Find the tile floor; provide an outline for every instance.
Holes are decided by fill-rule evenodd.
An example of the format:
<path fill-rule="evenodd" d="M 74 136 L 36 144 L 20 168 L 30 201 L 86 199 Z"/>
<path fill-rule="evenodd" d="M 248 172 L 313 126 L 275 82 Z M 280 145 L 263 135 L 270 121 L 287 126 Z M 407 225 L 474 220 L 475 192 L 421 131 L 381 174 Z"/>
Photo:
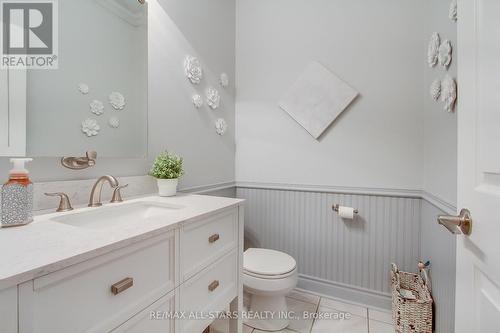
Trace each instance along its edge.
<path fill-rule="evenodd" d="M 394 333 L 394 329 L 391 323 L 392 322 L 391 313 L 387 310 L 373 309 L 363 306 L 352 304 L 329 298 L 315 295 L 300 291 L 294 290 L 288 295 L 287 300 L 289 311 L 293 311 L 297 314 L 305 312 L 330 314 L 341 313 L 351 314 L 350 319 L 307 319 L 303 318 L 291 321 L 289 326 L 285 330 L 279 331 L 282 333 L 386 333 Z M 217 321 L 210 327 L 210 333 L 228 333 L 229 328 L 228 321 Z M 263 331 L 255 330 L 245 325 L 242 333 L 268 333 Z"/>

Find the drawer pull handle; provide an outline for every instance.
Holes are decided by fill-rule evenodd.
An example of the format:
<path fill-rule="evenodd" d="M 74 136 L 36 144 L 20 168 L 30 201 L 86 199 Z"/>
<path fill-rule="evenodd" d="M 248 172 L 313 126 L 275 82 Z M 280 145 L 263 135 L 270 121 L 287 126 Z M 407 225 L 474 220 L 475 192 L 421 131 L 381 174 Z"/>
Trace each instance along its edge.
<path fill-rule="evenodd" d="M 220 239 L 220 235 L 219 234 L 215 234 L 209 237 L 209 243 L 213 244 L 214 243 Z"/>
<path fill-rule="evenodd" d="M 214 281 L 208 286 L 208 290 L 211 292 L 212 292 L 218 288 L 219 286 L 219 282 L 220 281 L 216 280 Z"/>
<path fill-rule="evenodd" d="M 111 292 L 115 295 L 116 295 L 132 287 L 133 285 L 133 278 L 126 278 L 116 283 L 111 286 Z"/>

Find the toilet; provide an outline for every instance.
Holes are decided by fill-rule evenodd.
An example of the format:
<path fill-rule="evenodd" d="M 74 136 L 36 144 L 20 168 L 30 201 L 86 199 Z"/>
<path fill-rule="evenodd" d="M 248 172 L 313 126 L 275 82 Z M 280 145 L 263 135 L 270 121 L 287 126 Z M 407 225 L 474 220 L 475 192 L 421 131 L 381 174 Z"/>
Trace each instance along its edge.
<path fill-rule="evenodd" d="M 249 248 L 244 252 L 243 275 L 243 283 L 245 292 L 250 295 L 250 299 L 248 317 L 244 320 L 245 324 L 258 330 L 273 331 L 278 331 L 287 327 L 289 323 L 289 319 L 284 315 L 288 312 L 285 296 L 296 287 L 298 278 L 296 263 L 295 259 L 286 253 L 268 249 L 254 248 Z M 264 319 L 258 315 L 262 314 L 273 314 L 273 316 L 268 316 Z"/>

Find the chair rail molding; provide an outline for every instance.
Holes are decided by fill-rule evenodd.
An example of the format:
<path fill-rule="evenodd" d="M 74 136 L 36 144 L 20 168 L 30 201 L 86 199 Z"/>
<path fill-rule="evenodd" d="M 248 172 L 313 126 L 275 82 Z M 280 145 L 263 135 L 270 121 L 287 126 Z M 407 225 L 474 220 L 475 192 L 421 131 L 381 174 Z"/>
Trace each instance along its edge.
<path fill-rule="evenodd" d="M 235 185 L 237 188 L 278 190 L 291 191 L 308 192 L 325 193 L 346 194 L 383 196 L 405 198 L 415 198 L 424 200 L 436 207 L 447 213 L 455 214 L 457 210 L 456 205 L 430 192 L 420 189 L 386 188 L 359 187 L 337 186 L 330 186 L 310 184 L 273 183 L 240 181 L 236 181 Z"/>

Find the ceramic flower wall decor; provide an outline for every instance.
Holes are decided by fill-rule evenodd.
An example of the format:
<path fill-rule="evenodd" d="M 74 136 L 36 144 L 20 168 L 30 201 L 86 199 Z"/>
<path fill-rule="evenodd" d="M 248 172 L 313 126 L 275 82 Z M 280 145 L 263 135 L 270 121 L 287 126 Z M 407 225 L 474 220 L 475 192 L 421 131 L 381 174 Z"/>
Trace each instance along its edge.
<path fill-rule="evenodd" d="M 195 107 L 198 109 L 202 107 L 204 102 L 202 96 L 198 94 L 194 94 L 192 98 L 192 101 Z"/>
<path fill-rule="evenodd" d="M 100 127 L 95 119 L 88 118 L 82 122 L 81 127 L 82 132 L 86 134 L 87 136 L 88 137 L 97 136 L 100 130 Z"/>
<path fill-rule="evenodd" d="M 448 40 L 444 40 L 439 47 L 438 54 L 438 61 L 440 65 L 446 69 L 447 69 L 451 63 L 452 59 L 452 49 L 451 42 Z"/>
<path fill-rule="evenodd" d="M 442 80 L 441 95 L 441 101 L 445 103 L 444 110 L 448 112 L 453 112 L 455 107 L 457 96 L 457 87 L 456 83 L 454 79 L 448 75 L 447 75 L 443 81 Z"/>
<path fill-rule="evenodd" d="M 457 22 L 458 18 L 458 11 L 457 0 L 452 0 L 451 4 L 450 5 L 449 13 L 449 17 L 452 21 Z"/>
<path fill-rule="evenodd" d="M 109 117 L 108 123 L 110 127 L 115 129 L 119 127 L 120 126 L 120 122 L 118 117 L 111 117 L 110 119 Z"/>
<path fill-rule="evenodd" d="M 90 89 L 88 85 L 84 83 L 80 83 L 78 86 L 78 88 L 79 92 L 85 95 L 89 93 Z"/>
<path fill-rule="evenodd" d="M 428 47 L 428 63 L 429 67 L 433 67 L 437 64 L 438 60 L 438 52 L 440 45 L 440 37 L 438 33 L 434 32 L 431 37 Z"/>
<path fill-rule="evenodd" d="M 93 100 L 90 104 L 90 110 L 93 114 L 98 115 L 98 116 L 103 114 L 104 112 L 104 103 L 98 100 Z"/>
<path fill-rule="evenodd" d="M 434 101 L 438 101 L 441 94 L 441 80 L 439 79 L 437 79 L 433 81 L 430 88 L 430 94 L 432 98 Z"/>
<path fill-rule="evenodd" d="M 187 55 L 185 59 L 184 64 L 184 68 L 186 77 L 190 80 L 191 83 L 195 84 L 199 84 L 201 81 L 203 77 L 203 71 L 199 61 L 196 57 L 191 56 Z"/>
<path fill-rule="evenodd" d="M 125 98 L 121 93 L 117 92 L 112 92 L 109 96 L 109 102 L 115 110 L 123 110 L 126 104 L 125 99 Z"/>
<path fill-rule="evenodd" d="M 227 88 L 229 85 L 229 78 L 227 74 L 226 73 L 222 73 L 220 76 L 220 84 L 223 88 Z"/>
<path fill-rule="evenodd" d="M 221 118 L 220 118 L 215 121 L 215 123 L 216 133 L 221 136 L 222 136 L 226 133 L 228 126 L 225 120 Z"/>
<path fill-rule="evenodd" d="M 214 110 L 218 108 L 220 105 L 220 96 L 218 90 L 212 87 L 211 87 L 207 89 L 206 94 L 207 103 L 210 107 L 210 108 Z"/>

